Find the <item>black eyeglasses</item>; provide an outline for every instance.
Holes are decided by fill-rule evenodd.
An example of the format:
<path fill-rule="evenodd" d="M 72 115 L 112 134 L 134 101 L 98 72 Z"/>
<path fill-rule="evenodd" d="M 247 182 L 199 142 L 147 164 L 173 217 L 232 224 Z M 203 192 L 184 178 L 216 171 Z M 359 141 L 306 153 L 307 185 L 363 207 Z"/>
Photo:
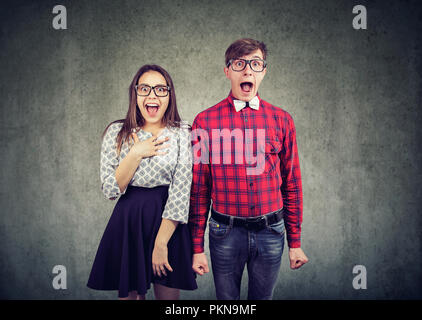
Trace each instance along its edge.
<path fill-rule="evenodd" d="M 171 89 L 169 86 L 160 85 L 154 86 L 150 86 L 145 84 L 141 84 L 139 85 L 135 85 L 135 90 L 138 96 L 148 96 L 151 92 L 151 90 L 153 90 L 156 96 L 159 97 L 166 97 Z"/>
<path fill-rule="evenodd" d="M 252 70 L 256 72 L 262 72 L 265 68 L 267 66 L 267 62 L 265 60 L 261 59 L 253 59 L 249 60 L 243 59 L 230 59 L 227 65 L 228 68 L 231 65 L 233 71 L 239 72 L 244 70 L 246 67 L 246 65 L 249 65 Z"/>

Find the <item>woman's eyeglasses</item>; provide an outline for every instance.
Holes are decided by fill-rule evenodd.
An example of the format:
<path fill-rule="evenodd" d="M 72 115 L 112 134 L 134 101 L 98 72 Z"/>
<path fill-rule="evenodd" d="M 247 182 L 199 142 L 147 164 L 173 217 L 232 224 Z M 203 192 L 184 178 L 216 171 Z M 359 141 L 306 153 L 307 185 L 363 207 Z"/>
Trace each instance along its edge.
<path fill-rule="evenodd" d="M 159 97 L 165 97 L 168 95 L 171 88 L 168 86 L 160 85 L 154 86 L 150 86 L 145 84 L 141 84 L 139 85 L 135 85 L 135 90 L 138 96 L 148 96 L 151 92 L 151 90 L 153 90 L 156 96 Z"/>

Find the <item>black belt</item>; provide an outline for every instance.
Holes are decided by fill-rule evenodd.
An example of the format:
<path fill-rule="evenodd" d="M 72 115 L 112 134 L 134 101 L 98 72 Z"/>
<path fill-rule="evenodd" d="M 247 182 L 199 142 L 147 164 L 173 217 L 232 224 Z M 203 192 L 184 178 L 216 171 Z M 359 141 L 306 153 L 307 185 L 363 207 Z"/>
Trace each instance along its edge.
<path fill-rule="evenodd" d="M 258 231 L 264 229 L 268 225 L 274 224 L 274 223 L 278 222 L 283 219 L 283 208 L 278 211 L 261 216 L 256 217 L 244 218 L 236 217 L 223 214 L 217 212 L 211 209 L 211 217 L 216 221 L 225 224 L 230 225 L 230 220 L 233 219 L 233 223 L 232 226 L 243 227 L 250 230 Z"/>

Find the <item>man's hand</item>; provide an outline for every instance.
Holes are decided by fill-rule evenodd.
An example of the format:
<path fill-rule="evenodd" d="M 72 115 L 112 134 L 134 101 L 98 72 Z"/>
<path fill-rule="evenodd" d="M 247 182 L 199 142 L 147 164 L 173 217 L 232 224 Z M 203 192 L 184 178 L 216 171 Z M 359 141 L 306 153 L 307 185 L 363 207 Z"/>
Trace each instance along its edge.
<path fill-rule="evenodd" d="M 289 248 L 289 252 L 290 266 L 291 269 L 297 269 L 309 261 L 307 257 L 301 248 Z"/>
<path fill-rule="evenodd" d="M 208 273 L 209 271 L 209 269 L 206 254 L 204 253 L 197 253 L 199 254 L 194 254 L 193 257 L 192 267 L 193 271 L 202 276 L 204 273 Z"/>

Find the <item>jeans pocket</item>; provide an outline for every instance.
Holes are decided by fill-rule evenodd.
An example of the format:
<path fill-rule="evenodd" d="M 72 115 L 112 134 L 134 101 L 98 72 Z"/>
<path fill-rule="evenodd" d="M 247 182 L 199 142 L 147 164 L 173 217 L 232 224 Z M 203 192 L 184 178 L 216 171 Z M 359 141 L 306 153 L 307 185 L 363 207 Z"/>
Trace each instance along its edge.
<path fill-rule="evenodd" d="M 283 219 L 277 222 L 267 226 L 267 229 L 272 232 L 279 235 L 284 235 L 285 229 L 284 221 Z"/>
<path fill-rule="evenodd" d="M 209 221 L 209 232 L 210 236 L 211 236 L 218 239 L 222 239 L 226 237 L 227 237 L 230 232 L 231 228 L 229 225 L 220 223 L 216 221 L 211 217 Z"/>

